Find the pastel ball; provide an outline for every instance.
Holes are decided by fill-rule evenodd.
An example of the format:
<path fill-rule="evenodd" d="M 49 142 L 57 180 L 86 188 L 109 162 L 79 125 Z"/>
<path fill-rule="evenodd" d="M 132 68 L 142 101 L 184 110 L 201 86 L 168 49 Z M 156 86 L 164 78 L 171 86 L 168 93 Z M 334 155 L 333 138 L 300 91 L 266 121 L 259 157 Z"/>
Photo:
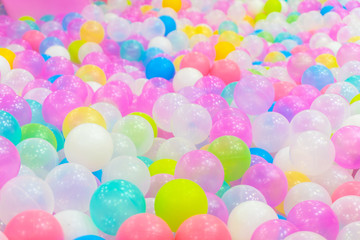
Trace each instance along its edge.
<path fill-rule="evenodd" d="M 11 179 L 17 176 L 18 173 L 20 168 L 21 161 L 19 153 L 14 144 L 3 136 L 0 136 L 0 173 L 2 177 L 0 180 L 0 188 Z"/>
<path fill-rule="evenodd" d="M 336 82 L 332 73 L 327 67 L 320 65 L 314 65 L 305 70 L 301 79 L 301 83 L 303 84 L 307 84 L 311 85 L 315 87 L 319 90 L 323 89 L 326 85 Z"/>

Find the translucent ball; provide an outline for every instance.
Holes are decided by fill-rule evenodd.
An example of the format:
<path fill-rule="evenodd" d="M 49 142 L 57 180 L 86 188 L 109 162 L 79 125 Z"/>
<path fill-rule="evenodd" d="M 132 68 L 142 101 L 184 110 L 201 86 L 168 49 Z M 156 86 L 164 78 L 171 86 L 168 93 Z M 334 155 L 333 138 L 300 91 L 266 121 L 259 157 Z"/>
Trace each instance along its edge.
<path fill-rule="evenodd" d="M 307 131 L 301 133 L 294 139 L 290 145 L 290 158 L 292 163 L 296 170 L 303 173 L 307 175 L 313 176 L 320 175 L 331 167 L 334 161 L 335 157 L 335 148 L 329 137 L 320 132 L 316 131 Z"/>
<path fill-rule="evenodd" d="M 294 116 L 298 113 L 304 110 L 309 108 L 309 104 L 308 106 L 300 97 L 290 95 L 277 100 L 273 108 L 273 111 L 281 114 L 289 120 L 287 121 L 291 121 Z"/>
<path fill-rule="evenodd" d="M 163 36 L 158 36 L 151 39 L 148 45 L 148 48 L 154 47 L 152 48 L 158 48 L 162 50 L 166 53 L 171 54 L 173 50 L 172 48 L 172 44 L 169 39 Z"/>
<path fill-rule="evenodd" d="M 222 79 L 225 84 L 229 84 L 233 82 L 239 81 L 241 77 L 241 72 L 239 67 L 238 66 L 233 60 L 229 59 L 220 59 L 222 60 L 215 61 L 209 72 L 210 74 L 219 78 Z"/>
<path fill-rule="evenodd" d="M 112 159 L 121 156 L 132 156 L 136 157 L 137 155 L 136 148 L 133 142 L 132 142 L 130 138 L 123 134 L 117 133 L 111 133 L 111 135 L 113 142 L 114 146 L 114 150 L 113 154 Z"/>
<path fill-rule="evenodd" d="M 124 180 L 113 180 L 103 184 L 96 190 L 91 199 L 90 206 L 90 214 L 93 221 L 100 230 L 105 233 L 114 236 L 123 222 L 130 217 L 136 214 L 145 213 L 146 208 L 144 196 L 138 188 L 133 184 Z"/>
<path fill-rule="evenodd" d="M 352 195 L 356 196 L 360 196 L 360 186 L 359 182 L 355 181 L 350 181 L 341 185 L 337 188 L 336 189 L 332 195 L 332 198 L 333 202 L 342 197 Z"/>
<path fill-rule="evenodd" d="M 159 77 L 167 80 L 171 80 L 174 77 L 175 73 L 175 69 L 174 65 L 169 59 L 162 57 L 158 57 L 151 59 L 146 66 L 146 78 L 150 79 Z"/>
<path fill-rule="evenodd" d="M 16 54 L 13 64 L 13 68 L 21 68 L 26 70 L 30 72 L 35 78 L 40 76 L 42 72 L 45 61 L 41 55 L 37 52 L 30 50 L 26 50 Z"/>
<path fill-rule="evenodd" d="M 15 94 L 14 95 L 10 94 L 0 94 L 0 110 L 5 111 L 9 113 L 14 116 L 20 125 L 21 126 L 27 124 L 31 122 L 32 115 L 30 106 L 26 101 L 25 99 Z"/>
<path fill-rule="evenodd" d="M 6 58 L 5 58 L 2 56 L 0 56 L 0 74 L 1 74 L 0 76 L 5 76 L 11 69 L 10 65 Z"/>
<path fill-rule="evenodd" d="M 80 61 L 80 62 L 84 62 L 84 60 L 90 53 L 99 52 L 103 52 L 103 51 L 100 45 L 96 43 L 92 42 L 86 42 L 80 47 L 78 53 L 78 57 Z"/>
<path fill-rule="evenodd" d="M 126 40 L 128 41 L 124 41 L 121 45 L 121 49 L 120 54 L 121 58 L 131 61 L 141 61 L 144 53 L 144 46 L 139 41 L 135 40 Z"/>
<path fill-rule="evenodd" d="M 319 111 L 326 115 L 330 122 L 333 130 L 335 130 L 339 128 L 345 119 L 347 119 L 350 115 L 350 107 L 348 102 L 342 97 L 338 95 L 334 94 L 325 94 L 316 98 L 312 104 L 310 108 L 310 109 Z"/>
<path fill-rule="evenodd" d="M 64 210 L 75 210 L 85 212 L 89 210 L 89 205 L 91 197 L 97 187 L 97 184 L 94 175 L 85 167 L 79 164 L 73 163 L 68 163 L 57 166 L 46 176 L 46 181 L 51 188 L 55 198 L 55 206 L 54 210 L 56 213 L 60 212 Z"/>
<path fill-rule="evenodd" d="M 165 26 L 163 22 L 158 18 L 152 17 L 148 18 L 143 22 L 143 29 L 142 34 L 147 40 L 151 40 L 153 38 L 157 36 L 163 36 L 165 33 Z"/>
<path fill-rule="evenodd" d="M 332 209 L 336 215 L 338 219 L 340 228 L 341 229 L 347 225 L 360 220 L 360 215 L 359 213 L 360 209 L 358 208 L 360 200 L 360 196 L 344 196 L 344 197 L 337 199 L 331 206 Z"/>
<path fill-rule="evenodd" d="M 92 21 L 88 21 L 83 24 L 80 29 L 80 36 L 81 40 L 83 40 L 87 42 L 92 42 L 99 43 L 104 39 L 105 33 L 103 26 L 98 22 L 96 21 L 90 20 Z"/>
<path fill-rule="evenodd" d="M 175 111 L 181 106 L 185 104 L 188 104 L 189 102 L 183 95 L 175 93 L 167 93 L 169 94 L 165 94 L 158 98 L 154 104 L 152 112 L 153 113 L 153 117 L 157 125 L 157 126 L 166 131 L 169 132 L 171 131 L 171 119 Z"/>
<path fill-rule="evenodd" d="M 213 94 L 204 94 L 204 95 L 199 97 L 195 102 L 197 104 L 198 104 L 206 109 L 209 113 L 212 118 L 214 118 L 217 114 L 219 112 L 224 109 L 228 108 L 228 104 L 225 99 L 220 96 L 221 95 Z"/>
<path fill-rule="evenodd" d="M 184 154 L 177 164 L 175 170 L 175 178 L 183 178 L 191 180 L 199 184 L 206 192 L 215 193 L 220 189 L 224 180 L 224 171 L 221 163 L 216 156 L 211 153 L 201 150 L 196 150 Z"/>
<path fill-rule="evenodd" d="M 225 192 L 221 198 L 224 202 L 226 206 L 229 213 L 231 213 L 233 209 L 239 205 L 244 202 L 251 201 L 258 201 L 266 203 L 266 200 L 264 196 L 259 190 L 254 187 L 247 185 L 238 185 L 231 188 Z"/>
<path fill-rule="evenodd" d="M 0 136 L 1 136 L 9 140 L 15 145 L 19 143 L 21 139 L 21 131 L 20 126 L 17 120 L 9 113 L 5 111 L 0 110 Z"/>
<path fill-rule="evenodd" d="M 30 90 L 24 95 L 24 99 L 26 99 L 29 104 L 31 108 L 33 113 L 32 122 L 34 122 L 34 120 L 34 118 L 38 119 L 38 120 L 35 120 L 35 121 L 39 122 L 39 120 L 44 121 L 43 119 L 42 112 L 42 105 L 45 100 L 49 94 L 53 93 L 52 92 L 51 90 L 44 88 L 34 88 Z M 32 100 L 33 103 L 36 102 L 40 105 L 39 110 L 39 114 L 38 118 L 35 117 L 37 116 L 34 116 L 33 105 L 32 107 L 28 100 Z"/>
<path fill-rule="evenodd" d="M 349 224 L 342 228 L 337 237 L 338 240 L 346 240 L 355 239 L 359 236 L 360 230 L 360 221 L 356 221 Z"/>
<path fill-rule="evenodd" d="M 127 39 L 129 36 L 131 32 L 131 26 L 128 20 L 121 18 L 117 17 L 119 18 L 115 18 L 110 21 L 107 26 L 107 33 L 110 38 L 111 39 L 117 42 L 121 42 Z"/>
<path fill-rule="evenodd" d="M 151 175 L 151 180 L 150 187 L 146 195 L 146 197 L 151 198 L 155 198 L 158 192 L 163 185 L 170 181 L 175 179 L 176 178 L 172 175 L 164 173 L 159 173 L 161 174 L 156 174 L 152 176 Z"/>
<path fill-rule="evenodd" d="M 65 155 L 68 161 L 81 164 L 87 167 L 91 171 L 96 171 L 103 168 L 110 160 L 112 156 L 113 152 L 113 144 L 111 136 L 104 128 L 96 124 L 92 123 L 84 123 L 74 128 L 68 135 L 64 145 Z"/>
<path fill-rule="evenodd" d="M 231 60 L 235 62 L 238 66 L 240 70 L 245 70 L 251 68 L 252 64 L 252 62 L 251 58 L 247 52 L 239 50 L 236 50 L 228 54 L 226 58 Z"/>
<path fill-rule="evenodd" d="M 183 31 L 179 30 L 177 30 L 170 32 L 167 36 L 167 37 L 170 41 L 172 45 L 172 50 L 173 48 L 174 52 L 179 52 L 179 51 L 187 49 L 189 46 L 189 39 L 187 35 Z"/>
<path fill-rule="evenodd" d="M 255 231 L 251 237 L 257 240 L 274 239 L 279 239 L 284 238 L 298 231 L 298 228 L 293 224 L 287 221 L 279 219 L 274 219 L 276 220 L 270 220 L 260 225 Z"/>
<path fill-rule="evenodd" d="M 331 124 L 327 117 L 322 113 L 316 110 L 305 110 L 296 114 L 292 120 L 291 119 L 290 126 L 291 136 L 293 137 L 305 131 L 313 130 L 321 132 L 326 135 L 330 136 L 332 131 Z"/>
<path fill-rule="evenodd" d="M 111 160 L 103 169 L 102 182 L 105 182 L 117 179 L 122 179 L 130 182 L 135 185 L 141 190 L 144 196 L 148 192 L 150 185 L 150 175 L 149 171 L 147 167 L 141 160 L 136 157 L 128 156 L 121 156 Z"/>
<path fill-rule="evenodd" d="M 230 232 L 232 239 L 236 240 L 245 239 L 250 239 L 254 232 L 259 226 L 265 222 L 270 220 L 277 219 L 277 215 L 273 209 L 265 203 L 257 201 L 247 201 L 242 203 L 233 209 L 229 216 L 228 224 L 228 228 Z M 253 214 L 255 210 L 258 214 Z"/>
<path fill-rule="evenodd" d="M 334 93 L 332 94 L 337 94 L 343 97 L 349 102 L 357 95 L 359 94 L 359 92 L 357 88 L 353 85 L 351 83 L 345 82 L 339 82 L 332 84 L 327 88 L 328 89 L 324 92 L 328 94 Z"/>
<path fill-rule="evenodd" d="M 248 114 L 253 115 L 257 115 L 266 112 L 270 108 L 273 103 L 274 99 L 274 88 L 271 82 L 266 78 L 262 76 L 258 75 L 250 75 L 242 78 L 236 86 L 234 93 L 234 99 L 239 109 Z"/>
<path fill-rule="evenodd" d="M 97 235 L 98 231 L 96 227 L 89 216 L 82 212 L 75 210 L 66 210 L 57 213 L 54 216 L 60 224 L 63 232 L 64 234 L 64 239 L 75 239 L 78 237 L 89 235 Z"/>
<path fill-rule="evenodd" d="M 20 168 L 21 160 L 19 153 L 14 144 L 7 139 L 1 136 L 0 137 L 0 173 L 2 177 L 0 181 L 0 188 L 11 179 L 17 176 Z"/>
<path fill-rule="evenodd" d="M 15 91 L 17 95 L 22 96 L 23 90 L 28 83 L 34 80 L 34 78 L 32 74 L 26 70 L 22 69 L 13 69 L 5 75 L 4 74 L 2 80 L 1 78 L 1 83 L 6 85 L 10 87 Z"/>
<path fill-rule="evenodd" d="M 254 144 L 258 147 L 263 149 L 271 153 L 276 152 L 282 148 L 286 141 L 289 136 L 290 130 L 290 125 L 288 121 L 285 117 L 278 113 L 274 112 L 267 112 L 269 113 L 264 113 L 256 117 L 252 125 L 253 139 Z"/>
<path fill-rule="evenodd" d="M 311 85 L 315 87 L 319 90 L 323 89 L 326 85 L 336 82 L 332 73 L 327 67 L 320 65 L 314 65 L 305 70 L 302 76 L 301 81 L 302 84 L 307 84 Z"/>
<path fill-rule="evenodd" d="M 112 104 L 104 102 L 99 102 L 89 106 L 92 108 L 96 110 L 102 115 L 105 120 L 106 124 L 108 130 L 111 131 L 116 122 L 122 118 L 122 116 L 119 110 Z"/>
<path fill-rule="evenodd" d="M 65 90 L 70 91 L 74 93 L 78 96 L 79 96 L 84 102 L 87 96 L 87 91 L 86 84 L 79 78 L 75 76 L 71 75 L 63 75 L 56 79 L 51 86 L 50 90 L 54 91 L 61 90 Z"/>
<path fill-rule="evenodd" d="M 327 240 L 324 237 L 314 232 L 308 231 L 298 231 L 286 237 L 284 240 L 301 240 L 305 239 L 310 240 Z"/>
<path fill-rule="evenodd" d="M 204 108 L 196 104 L 184 104 L 177 109 L 174 113 L 171 119 L 171 125 L 172 131 L 175 137 L 182 137 L 187 139 L 196 144 L 200 143 L 207 139 L 210 133 L 212 125 L 211 117 L 208 111 Z"/>
<path fill-rule="evenodd" d="M 345 43 L 347 44 L 343 44 L 339 49 L 336 55 L 337 61 L 338 62 L 340 66 L 342 66 L 346 63 L 350 61 L 360 61 L 359 55 L 360 51 L 360 48 L 358 44 L 354 43 Z"/>
<path fill-rule="evenodd" d="M 125 135 L 129 137 L 135 145 L 138 155 L 142 155 L 148 151 L 151 147 L 153 143 L 154 137 L 154 133 L 150 124 L 147 120 L 139 116 L 133 115 L 128 115 L 117 122 L 114 126 L 112 131 L 115 133 L 120 133 Z"/>
<path fill-rule="evenodd" d="M 201 72 L 194 68 L 183 68 L 176 73 L 173 80 L 173 86 L 175 91 L 177 92 L 183 88 L 189 86 L 194 86 L 197 81 L 203 77 L 203 76 L 201 73 Z"/>
<path fill-rule="evenodd" d="M 48 173 L 56 166 L 57 166 L 59 162 L 59 158 L 56 150 L 53 145 L 51 145 L 48 141 L 38 138 L 30 138 L 20 142 L 17 146 L 21 159 L 22 164 L 28 167 L 38 176 L 44 179 Z"/>
<path fill-rule="evenodd" d="M 39 209 L 37 210 L 43 210 L 49 213 L 52 213 L 54 209 L 54 196 L 51 189 L 47 183 L 41 179 L 36 177 L 30 176 L 20 176 L 14 178 L 9 181 L 1 188 L 0 193 L 0 208 L 1 212 L 0 216 L 1 220 L 5 223 L 9 223 L 11 219 L 23 211 Z"/>
<path fill-rule="evenodd" d="M 301 52 L 296 54 L 295 54 L 290 57 L 287 65 L 287 69 L 289 74 L 293 80 L 297 83 L 301 83 L 301 80 L 304 72 L 310 67 L 316 64 L 314 59 L 313 58 L 309 53 Z"/>
<path fill-rule="evenodd" d="M 61 46 L 59 46 L 55 45 L 48 48 L 45 52 L 46 55 L 52 57 L 63 57 L 69 60 L 71 59 L 70 55 L 68 51 L 65 47 Z"/>
<path fill-rule="evenodd" d="M 287 194 L 284 201 L 284 206 L 285 214 L 288 215 L 292 208 L 297 204 L 304 201 L 311 200 L 315 200 L 320 201 L 330 206 L 332 202 L 331 198 L 329 194 L 325 188 L 318 184 L 310 182 L 302 182 L 292 187 Z"/>
<path fill-rule="evenodd" d="M 156 158 L 153 160 L 166 159 L 172 159 L 177 161 L 185 154 L 196 149 L 195 145 L 189 140 L 181 137 L 174 137 L 165 141 L 160 145 L 156 154 Z"/>

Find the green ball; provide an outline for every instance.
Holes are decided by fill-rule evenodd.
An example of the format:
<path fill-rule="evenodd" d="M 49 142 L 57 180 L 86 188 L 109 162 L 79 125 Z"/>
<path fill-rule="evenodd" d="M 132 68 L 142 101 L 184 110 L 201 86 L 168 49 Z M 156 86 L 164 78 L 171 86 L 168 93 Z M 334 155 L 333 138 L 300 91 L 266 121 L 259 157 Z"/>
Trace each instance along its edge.
<path fill-rule="evenodd" d="M 39 138 L 43 139 L 47 141 L 52 145 L 53 145 L 56 150 L 57 148 L 57 143 L 56 138 L 53 132 L 47 127 L 41 124 L 35 123 L 29 123 L 31 124 L 27 124 L 21 127 L 21 131 L 22 135 L 21 141 L 26 139 L 33 138 Z"/>
<path fill-rule="evenodd" d="M 209 146 L 208 151 L 214 154 L 221 162 L 224 168 L 225 176 L 225 181 L 229 183 L 229 182 L 237 180 L 241 178 L 246 171 L 250 167 L 251 159 L 251 155 L 250 151 L 248 147 L 243 140 L 234 136 L 223 136 L 214 140 Z"/>
<path fill-rule="evenodd" d="M 267 42 L 272 43 L 274 42 L 274 38 L 271 33 L 264 31 L 263 31 L 259 33 L 258 36 L 266 40 Z"/>

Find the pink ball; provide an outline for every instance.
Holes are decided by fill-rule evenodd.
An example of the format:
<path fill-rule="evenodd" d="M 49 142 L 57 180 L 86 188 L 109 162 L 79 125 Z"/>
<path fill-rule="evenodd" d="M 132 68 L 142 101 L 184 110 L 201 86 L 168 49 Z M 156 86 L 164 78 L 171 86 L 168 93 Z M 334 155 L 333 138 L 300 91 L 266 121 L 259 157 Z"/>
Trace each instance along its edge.
<path fill-rule="evenodd" d="M 358 147 L 360 143 L 360 127 L 356 126 L 346 126 L 337 130 L 334 134 L 331 139 L 334 144 L 336 152 L 335 161 L 337 163 L 342 167 L 348 169 L 356 169 L 360 168 L 360 148 Z"/>
<path fill-rule="evenodd" d="M 322 94 L 320 92 L 320 91 L 315 87 L 311 85 L 302 84 L 304 85 L 299 85 L 293 88 L 291 92 L 290 91 L 290 95 L 300 97 L 306 104 L 310 106 L 315 99 Z"/>
<path fill-rule="evenodd" d="M 23 97 L 26 93 L 35 88 L 43 88 L 50 89 L 52 84 L 48 81 L 43 79 L 35 79 L 27 84 L 24 88 L 22 92 Z"/>
<path fill-rule="evenodd" d="M 28 71 L 36 78 L 40 76 L 42 72 L 42 70 L 45 64 L 45 61 L 41 55 L 37 52 L 30 50 L 26 50 L 19 53 L 17 53 L 13 63 L 13 68 L 20 68 L 24 69 Z"/>
<path fill-rule="evenodd" d="M 86 19 L 82 18 L 73 18 L 75 19 L 71 20 L 67 27 L 67 31 L 71 39 L 75 40 L 79 40 L 80 38 L 80 31 L 81 27 L 86 21 Z"/>
<path fill-rule="evenodd" d="M 252 142 L 252 130 L 250 122 L 248 119 L 244 119 L 237 117 L 233 116 L 235 117 L 226 117 L 219 120 L 214 123 L 210 133 L 210 142 L 211 142 L 217 138 L 222 136 L 226 136 L 228 135 L 237 137 L 244 141 L 247 145 L 249 147 L 251 146 Z"/>
<path fill-rule="evenodd" d="M 56 75 L 73 75 L 74 73 L 74 68 L 70 60 L 66 59 L 65 57 L 57 56 L 56 57 L 52 57 L 46 61 L 44 66 L 43 73 L 43 74 L 45 78 L 49 78 Z"/>
<path fill-rule="evenodd" d="M 242 178 L 242 184 L 248 185 L 254 187 L 260 191 L 264 196 L 269 206 L 274 207 L 280 204 L 284 199 L 287 193 L 288 185 L 286 177 L 282 170 L 276 166 L 272 164 L 266 163 L 259 163 L 249 168 L 245 173 Z"/>
<path fill-rule="evenodd" d="M 82 63 L 82 65 L 86 65 L 88 64 L 95 65 L 103 69 L 106 65 L 110 63 L 110 60 L 104 53 L 100 52 L 94 52 L 87 54 L 84 59 Z"/>
<path fill-rule="evenodd" d="M 355 0 L 350 0 L 352 1 L 347 2 L 345 6 L 347 10 L 351 11 L 352 10 L 356 8 L 359 8 L 360 6 L 360 2 L 359 2 Z"/>
<path fill-rule="evenodd" d="M 209 58 L 202 53 L 198 52 L 191 52 L 187 54 L 186 54 L 181 61 L 180 65 L 180 69 L 189 67 L 194 68 L 200 71 L 204 76 L 208 74 L 210 70 L 210 63 Z"/>
<path fill-rule="evenodd" d="M 61 90 L 65 90 L 70 91 L 77 95 L 79 97 L 84 101 L 85 101 L 88 93 L 87 86 L 88 85 L 79 78 L 73 75 L 63 75 L 56 79 L 54 83 L 52 85 L 50 89 L 53 91 Z"/>
<path fill-rule="evenodd" d="M 311 66 L 315 65 L 316 63 L 315 61 L 309 53 L 301 52 L 296 54 L 295 54 L 290 57 L 287 65 L 287 69 L 290 76 L 298 85 L 299 83 L 300 85 L 302 76 L 306 69 L 307 69 Z"/>
<path fill-rule="evenodd" d="M 55 37 L 61 40 L 61 41 L 67 49 L 68 45 L 72 42 L 71 41 L 69 34 L 67 32 L 60 30 L 56 30 L 51 32 L 46 36 L 49 37 Z"/>
<path fill-rule="evenodd" d="M 9 180 L 17 176 L 20 168 L 21 161 L 20 156 L 17 149 L 13 143 L 7 139 L 1 136 L 0 137 L 0 177 L 1 175 L 0 182 L 0 188 Z"/>
<path fill-rule="evenodd" d="M 234 93 L 234 98 L 235 102 L 240 110 L 241 110 L 247 114 L 253 115 L 257 115 L 262 113 L 267 112 L 273 103 L 275 94 L 273 84 L 266 77 L 258 75 L 250 75 L 241 79 L 235 88 Z"/>
<path fill-rule="evenodd" d="M 220 120 L 224 118 L 231 117 L 235 117 L 241 119 L 241 121 L 248 122 L 246 123 L 251 124 L 249 118 L 244 112 L 237 108 L 234 108 L 230 107 L 232 108 L 227 108 L 220 111 L 219 111 L 213 119 L 214 124 L 215 123 Z"/>
<path fill-rule="evenodd" d="M 333 193 L 331 197 L 333 202 L 334 202 L 338 199 L 345 196 L 352 195 L 356 196 L 360 196 L 360 182 L 354 181 L 350 181 L 352 182 L 347 182 L 339 186 Z"/>
<path fill-rule="evenodd" d="M 74 93 L 70 91 L 64 90 L 57 90 L 49 95 L 45 100 L 43 104 L 42 112 L 44 119 L 47 123 L 53 124 L 55 126 L 59 129 L 63 129 L 62 128 L 63 121 L 68 113 L 74 109 L 83 106 L 83 99 L 82 99 Z"/>
<path fill-rule="evenodd" d="M 173 234 L 171 230 L 165 221 L 155 215 L 147 213 L 141 213 L 132 216 L 122 223 L 116 235 L 116 240 L 134 240 L 138 239 L 155 240 L 174 240 Z"/>
<path fill-rule="evenodd" d="M 0 240 L 8 240 L 8 239 L 0 230 Z"/>
<path fill-rule="evenodd" d="M 312 11 L 318 11 L 320 10 L 322 5 L 321 4 L 319 1 L 315 0 L 307 0 L 300 2 L 300 3 L 298 7 L 298 12 L 300 13 L 304 13 Z"/>
<path fill-rule="evenodd" d="M 221 187 L 223 183 L 224 179 L 224 170 L 222 165 L 220 161 L 216 156 L 209 152 L 202 150 L 194 150 L 189 152 L 182 156 L 180 160 L 177 163 L 174 174 L 175 178 L 183 178 L 191 180 L 195 182 L 201 186 L 203 190 L 207 192 L 216 193 Z"/>
<path fill-rule="evenodd" d="M 21 126 L 30 123 L 32 118 L 32 114 L 30 106 L 25 99 L 19 96 L 15 95 L 7 94 L 3 94 L 5 95 L 0 95 L 0 110 L 2 110 L 7 112 L 14 116 L 20 125 Z"/>
<path fill-rule="evenodd" d="M 178 93 L 186 97 L 189 101 L 193 103 L 198 99 L 206 94 L 207 93 L 203 90 L 194 86 L 188 86 L 183 88 L 182 87 Z"/>
<path fill-rule="evenodd" d="M 311 200 L 301 202 L 294 206 L 290 212 L 289 212 L 287 220 L 292 223 L 301 231 L 309 231 L 317 233 L 323 236 L 328 240 L 335 240 L 337 235 L 339 231 L 339 223 L 337 218 L 331 207 L 324 203 L 319 201 Z"/>
<path fill-rule="evenodd" d="M 336 58 L 338 63 L 340 67 L 344 65 L 346 63 L 350 61 L 360 61 L 360 45 L 355 43 L 346 43 L 341 46 L 336 55 Z"/>
<path fill-rule="evenodd" d="M 209 73 L 211 75 L 218 77 L 223 80 L 226 85 L 233 82 L 239 81 L 241 77 L 241 73 L 239 68 L 237 64 L 233 61 L 229 59 L 223 59 L 221 60 L 215 61 Z"/>
<path fill-rule="evenodd" d="M 16 95 L 15 91 L 10 87 L 4 84 L 1 84 L 0 82 L 0 96 L 3 95 Z"/>
<path fill-rule="evenodd" d="M 35 30 L 29 30 L 31 31 L 27 31 L 22 37 L 22 39 L 23 39 L 30 43 L 31 46 L 33 50 L 38 51 L 39 51 L 39 47 L 41 43 L 45 38 L 45 36 L 42 32 Z"/>
<path fill-rule="evenodd" d="M 303 100 L 299 97 L 290 95 L 278 100 L 275 104 L 274 109 L 273 107 L 273 112 L 277 112 L 283 115 L 290 122 L 293 117 L 298 113 L 309 108 L 310 106 Z"/>
<path fill-rule="evenodd" d="M 123 66 L 118 63 L 114 62 L 111 63 L 105 66 L 105 68 L 103 70 L 105 74 L 107 79 L 109 79 L 112 75 L 117 73 L 120 72 L 126 72 Z"/>
<path fill-rule="evenodd" d="M 220 111 L 229 107 L 229 106 L 225 99 L 220 96 L 221 95 L 211 94 L 207 94 L 198 98 L 195 102 L 195 103 L 200 105 L 207 109 L 210 114 L 212 118 Z"/>
<path fill-rule="evenodd" d="M 21 213 L 12 218 L 6 227 L 4 232 L 6 236 L 10 239 L 23 240 L 33 239 L 40 240 L 46 240 L 50 239 L 55 240 L 63 240 L 64 236 L 62 228 L 60 224 L 57 220 L 53 215 L 42 210 L 29 210 Z"/>
<path fill-rule="evenodd" d="M 208 214 L 212 215 L 219 218 L 220 219 L 225 223 L 227 223 L 228 217 L 229 215 L 228 210 L 223 200 L 215 194 L 211 193 L 206 193 L 207 198 L 208 202 Z"/>
<path fill-rule="evenodd" d="M 151 175 L 151 180 L 150 187 L 146 195 L 147 198 L 155 198 L 157 193 L 162 186 L 166 183 L 170 181 L 175 179 L 176 178 L 172 175 L 168 174 L 157 174 L 152 176 Z"/>
<path fill-rule="evenodd" d="M 219 78 L 214 76 L 208 75 L 203 77 L 196 82 L 194 86 L 203 90 L 208 94 L 216 94 L 220 95 L 225 87 L 226 86 L 223 81 Z"/>
<path fill-rule="evenodd" d="M 256 229 L 252 236 L 251 240 L 282 240 L 293 233 L 297 232 L 298 230 L 296 226 L 290 222 L 285 220 L 275 219 L 276 220 L 271 220 L 267 221 L 256 228 Z"/>
<path fill-rule="evenodd" d="M 200 239 L 213 240 L 230 240 L 232 239 L 229 231 L 225 223 L 218 218 L 212 215 L 208 214 L 199 214 L 201 215 L 196 215 L 189 218 L 182 223 L 178 229 L 176 233 L 175 240 L 196 240 Z"/>
<path fill-rule="evenodd" d="M 213 62 L 215 58 L 216 54 L 214 47 L 210 42 L 203 41 L 198 43 L 193 47 L 193 51 L 202 53 L 209 58 L 211 62 Z"/>

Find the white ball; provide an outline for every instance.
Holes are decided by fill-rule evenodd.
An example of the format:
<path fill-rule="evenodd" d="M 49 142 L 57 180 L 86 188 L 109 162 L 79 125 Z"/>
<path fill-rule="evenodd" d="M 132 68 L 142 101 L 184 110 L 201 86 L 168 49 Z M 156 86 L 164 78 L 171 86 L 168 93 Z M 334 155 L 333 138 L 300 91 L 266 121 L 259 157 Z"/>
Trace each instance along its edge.
<path fill-rule="evenodd" d="M 159 148 L 156 155 L 156 160 L 165 159 L 171 159 L 177 161 L 186 153 L 191 151 L 196 150 L 196 148 L 194 144 L 190 141 L 186 139 L 179 137 L 175 137 L 167 140 L 162 143 Z"/>
<path fill-rule="evenodd" d="M 28 71 L 24 69 L 13 69 L 1 78 L 1 83 L 6 85 L 10 87 L 20 96 L 22 95 L 23 90 L 28 83 L 34 80 L 35 80 L 34 76 Z"/>
<path fill-rule="evenodd" d="M 277 152 L 274 158 L 273 164 L 278 167 L 284 172 L 290 171 L 294 171 L 295 167 L 294 169 L 293 163 L 290 160 L 290 147 L 284 147 Z"/>
<path fill-rule="evenodd" d="M 106 124 L 108 130 L 111 131 L 116 122 L 120 120 L 122 117 L 121 113 L 116 106 L 110 103 L 104 102 L 99 102 L 89 106 L 92 108 L 96 110 L 102 115 L 105 120 Z"/>
<path fill-rule="evenodd" d="M 203 77 L 202 73 L 198 70 L 194 68 L 182 68 L 184 69 L 180 69 L 175 75 L 173 81 L 173 87 L 175 91 L 176 92 L 177 92 L 183 88 L 189 86 L 194 86 L 197 81 L 201 78 Z"/>
<path fill-rule="evenodd" d="M 103 52 L 103 51 L 100 45 L 96 43 L 92 42 L 86 42 L 79 48 L 78 55 L 80 61 L 83 62 L 84 58 L 89 54 L 93 52 Z"/>
<path fill-rule="evenodd" d="M 152 160 L 155 160 L 159 149 L 161 146 L 166 140 L 167 139 L 161 138 L 155 138 L 151 147 L 148 152 L 143 155 L 143 156 L 148 158 Z"/>
<path fill-rule="evenodd" d="M 71 162 L 78 163 L 85 166 L 91 171 L 96 171 L 102 169 L 110 160 L 112 156 L 113 152 L 113 144 L 111 136 L 103 127 L 96 124 L 90 123 L 86 123 L 78 126 L 72 129 L 68 135 L 65 142 L 64 147 L 65 155 L 68 161 Z"/>
<path fill-rule="evenodd" d="M 167 36 L 172 45 L 172 49 L 176 52 L 187 49 L 189 46 L 189 40 L 188 36 L 182 31 L 180 30 L 177 30 L 170 32 Z"/>
<path fill-rule="evenodd" d="M 331 207 L 338 219 L 340 228 L 341 229 L 350 223 L 360 221 L 360 198 L 359 196 L 355 196 L 349 195 L 350 196 L 345 196 L 338 199 L 331 205 Z"/>
<path fill-rule="evenodd" d="M 100 88 L 103 86 L 99 83 L 94 81 L 87 81 L 89 82 L 85 82 L 91 87 L 91 89 L 95 92 Z"/>
<path fill-rule="evenodd" d="M 52 91 L 46 88 L 34 88 L 30 90 L 23 96 L 25 100 L 26 99 L 34 100 L 40 103 L 40 104 L 44 104 L 43 103 L 47 97 L 49 95 L 53 92 Z"/>
<path fill-rule="evenodd" d="M 130 138 L 123 134 L 117 133 L 111 133 L 111 138 L 112 136 L 114 146 L 114 150 L 112 158 L 115 158 L 121 156 L 132 156 L 136 157 L 137 155 L 136 148 L 134 144 L 131 140 Z"/>
<path fill-rule="evenodd" d="M 45 54 L 51 56 L 51 57 L 55 57 L 58 56 L 63 57 L 69 60 L 70 60 L 70 55 L 68 51 L 65 47 L 57 45 L 56 45 L 49 47 L 45 52 Z"/>
<path fill-rule="evenodd" d="M 108 24 L 107 29 L 107 33 L 110 38 L 111 39 L 117 42 L 121 42 L 127 39 L 129 36 L 131 32 L 131 27 L 129 21 L 123 18 L 118 17 L 120 18 L 115 18 L 111 20 Z"/>
<path fill-rule="evenodd" d="M 354 222 L 347 225 L 340 231 L 337 237 L 337 240 L 349 240 L 358 239 L 360 235 L 360 221 L 356 221 L 358 222 Z"/>
<path fill-rule="evenodd" d="M 316 233 L 307 231 L 298 231 L 300 232 L 296 232 L 286 237 L 284 240 L 327 240 L 324 237 Z"/>
<path fill-rule="evenodd" d="M 9 62 L 4 58 L 5 57 L 0 56 L 0 80 L 2 80 L 7 74 L 11 70 Z"/>
<path fill-rule="evenodd" d="M 156 36 L 158 37 L 154 37 L 149 43 L 148 48 L 152 48 L 150 47 L 162 49 L 165 53 L 171 54 L 172 52 L 172 45 L 169 39 L 165 37 L 161 36 Z"/>

